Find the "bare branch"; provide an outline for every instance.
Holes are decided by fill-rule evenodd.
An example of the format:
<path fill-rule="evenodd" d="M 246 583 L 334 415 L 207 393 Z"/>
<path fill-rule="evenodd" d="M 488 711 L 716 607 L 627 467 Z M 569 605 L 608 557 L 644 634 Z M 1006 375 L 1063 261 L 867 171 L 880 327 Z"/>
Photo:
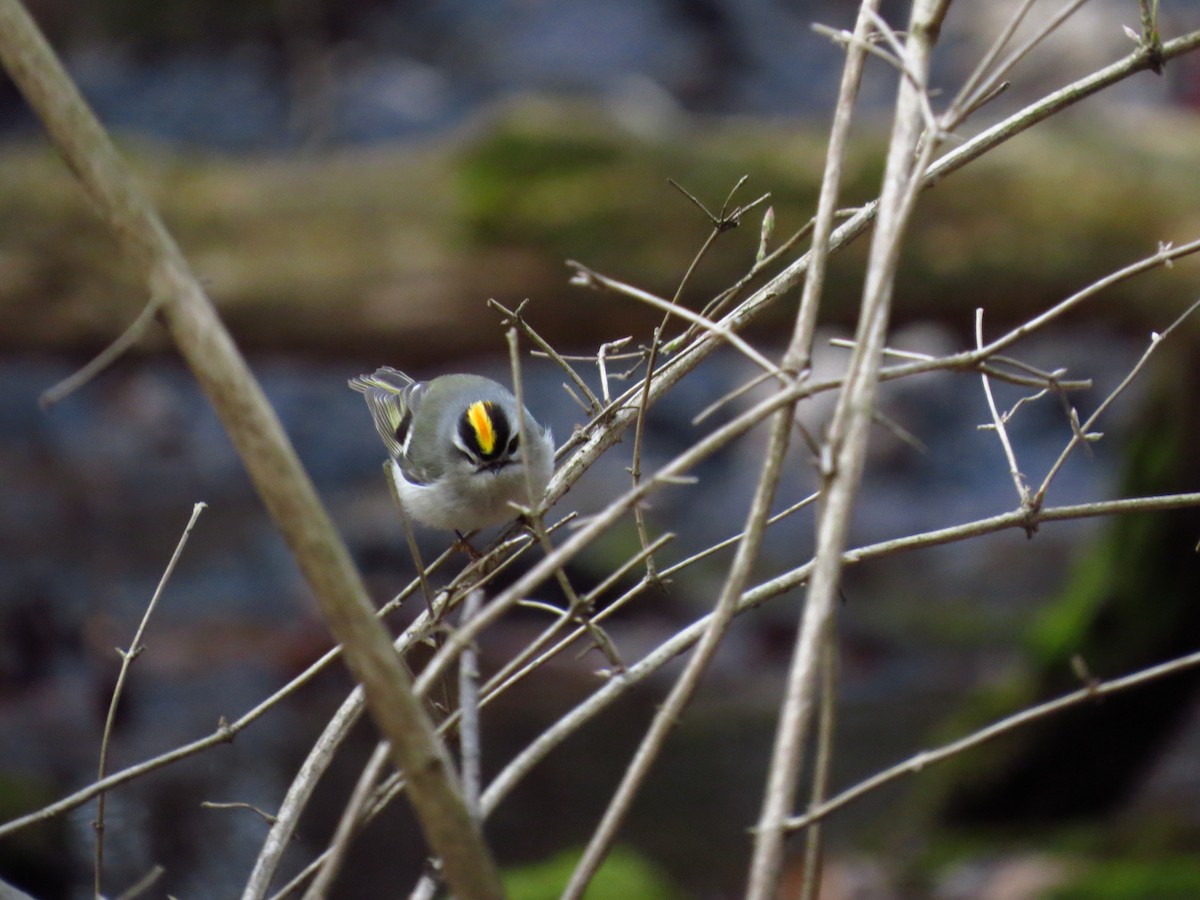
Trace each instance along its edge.
<path fill-rule="evenodd" d="M 675 303 L 663 299 L 633 286 L 600 274 L 575 261 L 568 261 L 568 265 L 576 271 L 570 282 L 577 285 L 600 288 L 625 295 L 651 306 L 674 314 L 694 324 L 732 346 L 765 371 L 776 375 L 785 384 L 788 379 L 779 369 L 736 333 L 724 326 Z"/>
<path fill-rule="evenodd" d="M 1069 694 L 1024 710 L 996 722 L 989 726 L 934 750 L 922 752 L 868 778 L 801 815 L 789 819 L 786 824 L 788 830 L 799 830 L 823 819 L 867 794 L 906 775 L 919 773 L 929 766 L 943 761 L 1031 723 L 1057 714 L 1068 708 L 1155 681 L 1200 665 L 1200 651 L 1108 681 L 1093 681 Z"/>
<path fill-rule="evenodd" d="M 485 816 L 489 815 L 509 792 L 518 784 L 551 752 L 582 727 L 616 702 L 625 694 L 693 646 L 704 635 L 710 613 L 678 632 L 628 668 L 621 676 L 609 680 L 535 739 L 499 773 L 484 792 L 481 802 Z M 1014 528 L 1026 529 L 1031 515 L 1040 523 L 1186 508 L 1200 507 L 1200 493 L 1133 498 L 1042 509 L 1033 513 L 1020 509 L 964 524 L 882 542 L 846 551 L 843 555 L 844 564 L 851 565 L 914 550 L 972 539 L 979 536 Z M 760 584 L 744 593 L 738 604 L 738 613 L 753 609 L 806 583 L 812 574 L 813 564 L 809 562 Z"/>
<path fill-rule="evenodd" d="M 1000 415 L 995 402 L 987 372 L 980 374 L 987 403 L 993 419 L 993 426 L 997 433 L 1004 451 L 1009 468 L 1009 472 L 1017 492 L 1019 501 L 1023 506 L 1029 503 L 1030 491 L 1021 472 L 1008 435 L 1004 417 Z M 979 349 L 983 347 L 983 308 L 977 308 L 975 322 L 976 344 Z"/>
<path fill-rule="evenodd" d="M 120 243 L 151 297 L 161 298 L 161 313 L 176 343 L 209 398 L 315 595 L 328 625 L 343 647 L 346 664 L 365 689 L 374 720 L 390 741 L 397 766 L 410 773 L 412 800 L 428 840 L 443 858 L 449 883 L 464 897 L 502 897 L 499 875 L 480 833 L 465 808 L 447 755 L 414 693 L 408 673 L 375 615 L 346 547 L 333 526 L 278 419 L 180 251 L 151 205 L 146 201 L 105 133 L 34 23 L 17 0 L 0 0 L 0 59 L 45 126 L 53 142 Z"/>
<path fill-rule="evenodd" d="M 874 238 L 872 242 L 859 314 L 858 341 L 823 450 L 822 483 L 815 563 L 797 636 L 775 739 L 746 891 L 749 900 L 768 900 L 776 894 L 783 861 L 783 820 L 793 803 L 819 682 L 819 662 L 832 638 L 832 612 L 840 580 L 843 550 L 866 456 L 867 434 L 871 422 L 889 316 L 896 261 L 927 158 L 933 153 L 934 135 L 929 135 L 917 156 L 923 128 L 924 89 L 931 51 L 948 3 L 917 0 L 913 6 L 906 49 L 906 68 L 912 76 L 901 80 Z M 868 4 L 863 3 L 864 15 L 869 18 Z"/>
<path fill-rule="evenodd" d="M 139 341 L 158 313 L 161 301 L 158 297 L 147 303 L 132 323 L 111 343 L 80 369 L 42 393 L 39 398 L 39 405 L 44 409 L 48 409 L 87 384 L 114 363 Z"/>
<path fill-rule="evenodd" d="M 1095 423 L 1143 369 L 1152 354 L 1172 332 L 1176 330 L 1200 305 L 1200 299 L 1192 304 L 1161 333 L 1153 333 L 1149 345 L 1131 370 L 1088 418 L 1081 426 L 1073 412 L 1073 431 L 1071 439 L 1052 465 L 1032 500 L 1033 505 L 1038 505 L 1043 501 L 1051 482 L 1070 454 L 1080 445 L 1099 436 L 1092 434 L 1091 429 Z"/>
<path fill-rule="evenodd" d="M 521 315 L 527 301 L 522 301 L 515 311 L 508 309 L 494 299 L 487 300 L 488 306 L 501 312 L 504 317 L 501 323 L 503 327 L 518 326 L 540 351 L 559 365 L 587 400 L 587 409 L 592 414 L 598 413 L 602 405 L 583 379 L 570 364 L 565 357 L 559 354 L 541 335 L 537 333 Z"/>
<path fill-rule="evenodd" d="M 204 502 L 197 502 L 194 506 L 190 517 L 178 541 L 174 551 L 147 606 L 128 649 L 123 651 L 118 648 L 121 663 L 106 717 L 101 743 L 97 780 L 102 781 L 107 773 L 108 752 L 117 710 L 131 664 L 143 649 L 143 638 L 150 619 L 167 584 L 181 556 L 199 516 L 207 506 Z M 105 792 L 98 795 L 96 819 L 93 824 L 95 832 L 94 873 L 94 890 L 97 897 L 102 896 L 105 819 Z"/>

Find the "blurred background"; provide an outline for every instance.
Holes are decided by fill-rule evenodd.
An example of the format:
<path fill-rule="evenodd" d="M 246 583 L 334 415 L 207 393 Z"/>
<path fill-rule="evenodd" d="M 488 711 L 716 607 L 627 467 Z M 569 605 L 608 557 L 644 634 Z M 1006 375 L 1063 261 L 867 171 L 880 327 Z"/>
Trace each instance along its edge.
<path fill-rule="evenodd" d="M 842 54 L 810 24 L 852 27 L 853 4 L 796 0 L 558 0 L 286 0 L 257 4 L 188 0 L 37 1 L 28 5 L 139 175 L 261 380 L 381 604 L 406 584 L 413 571 L 379 468 L 383 450 L 347 378 L 388 363 L 421 378 L 463 369 L 509 379 L 502 325 L 487 298 L 515 307 L 559 350 L 584 354 L 623 336 L 645 344 L 658 318 L 625 299 L 568 286 L 567 258 L 669 297 L 710 229 L 668 177 L 716 211 L 742 175 L 741 204 L 770 191 L 777 245 L 811 217 Z M 195 502 L 208 504 L 152 623 L 120 708 L 110 770 L 154 756 L 240 716 L 329 648 L 313 602 L 206 402 L 162 333 L 152 330 L 115 367 L 47 411 L 37 399 L 117 336 L 147 302 L 11 84 L 0 77 L 0 797 L 5 822 L 95 780 L 102 726 L 118 664 Z M 1070 658 L 1109 678 L 1196 648 L 1199 514 L 1054 524 L 853 567 L 844 587 L 835 786 L 847 786 L 884 766 L 1079 683 Z M 1185 675 L 1059 718 L 873 795 L 830 820 L 825 897 L 1200 897 L 1200 716 L 1194 676 Z M 1188 56 L 1117 85 L 956 174 L 922 199 L 897 290 L 893 347 L 935 354 L 971 347 L 976 306 L 992 337 L 1115 269 L 1200 233 L 1200 60 Z M 800 597 L 791 595 L 742 617 L 641 798 L 595 897 L 735 897 L 741 888 Z M 243 885 L 267 828 L 251 811 L 201 809 L 200 801 L 244 801 L 271 812 L 350 682 L 334 669 L 226 744 L 121 788 L 108 797 L 106 887 L 116 895 L 157 863 L 166 869 L 152 896 L 230 897 Z M 877 428 L 852 543 L 859 545 L 1006 511 L 1017 502 L 976 376 L 944 374 L 886 386 L 882 412 L 916 440 Z M 516 897 L 555 896 L 673 674 L 670 670 L 551 755 L 488 825 Z M 1053 483 L 1049 504 L 1198 489 L 1195 325 L 1174 336 L 1100 424 L 1104 439 L 1073 459 Z M 1013 355 L 1095 384 L 1071 400 L 1086 417 L 1196 294 L 1196 265 L 1187 261 L 1112 288 Z M 652 533 L 675 532 L 660 568 L 739 530 L 761 458 L 761 433 L 702 464 L 697 488 L 664 490 L 646 512 Z M 1136 4 L 1092 2 L 1014 72 L 1012 87 L 964 130 L 965 136 L 1129 51 Z M 42 898 L 90 896 L 94 806 L 0 841 L 0 876 Z M 485 764 L 491 772 L 599 683 L 595 654 L 568 656 L 485 713 Z M 717 554 L 614 619 L 611 633 L 630 661 L 709 608 L 729 557 Z M 736 355 L 715 354 L 649 415 L 644 469 L 662 464 L 702 434 L 692 415 L 753 374 Z M 420 873 L 422 845 L 412 822 L 395 809 L 357 842 L 336 896 L 366 897 Z M 843 197 L 848 206 L 876 196 L 894 75 L 871 65 Z M 956 4 L 940 46 L 933 84 L 952 96 L 1015 4 Z M 324 846 L 374 737 L 363 725 L 319 790 L 286 861 L 290 874 Z M 1053 396 L 1021 408 L 1009 428 L 1023 471 L 1037 484 L 1071 435 L 1061 404 Z M 761 207 L 706 255 L 682 300 L 696 308 L 748 271 L 757 248 Z M 865 240 L 833 261 L 817 366 L 835 372 L 845 356 L 827 340 L 852 331 Z M 549 361 L 524 362 L 527 402 L 561 440 L 586 419 Z M 627 484 L 631 441 L 616 446 L 557 507 L 588 514 Z M 758 579 L 804 563 L 812 547 L 811 511 L 771 529 Z M 592 586 L 639 546 L 630 522 L 571 566 L 577 586 Z M 544 619 L 519 611 L 484 641 L 484 670 L 494 670 Z M 790 327 L 796 297 L 784 298 L 747 335 L 770 356 Z M 777 502 L 780 509 L 812 490 L 812 467 L 797 448 Z M 1200 27 L 1200 3 L 1163 3 L 1164 37 Z M 884 3 L 885 16 L 901 28 L 908 4 Z M 445 547 L 444 535 L 420 535 L 427 556 Z M 1023 394 L 997 385 L 1002 407 Z"/>

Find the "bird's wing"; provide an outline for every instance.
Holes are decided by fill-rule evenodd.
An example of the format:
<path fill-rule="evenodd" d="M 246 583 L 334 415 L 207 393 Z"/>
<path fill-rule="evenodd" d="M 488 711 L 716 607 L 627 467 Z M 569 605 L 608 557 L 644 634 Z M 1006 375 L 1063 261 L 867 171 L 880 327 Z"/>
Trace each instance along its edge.
<path fill-rule="evenodd" d="M 382 367 L 372 374 L 365 374 L 349 380 L 348 384 L 354 390 L 363 394 L 377 430 L 390 456 L 403 466 L 414 413 L 424 392 L 425 385 L 390 367 Z"/>

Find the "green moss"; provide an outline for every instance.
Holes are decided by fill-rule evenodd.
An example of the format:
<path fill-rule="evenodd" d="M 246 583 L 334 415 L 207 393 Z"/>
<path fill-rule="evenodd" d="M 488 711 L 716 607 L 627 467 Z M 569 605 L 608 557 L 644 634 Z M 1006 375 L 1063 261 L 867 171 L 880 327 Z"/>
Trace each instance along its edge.
<path fill-rule="evenodd" d="M 588 900 L 671 900 L 680 896 L 663 874 L 651 863 L 630 849 L 617 848 L 610 853 L 592 881 L 585 895 Z M 506 891 L 511 900 L 554 900 L 560 896 L 579 859 L 579 851 L 571 850 L 537 863 L 508 870 L 503 874 Z"/>
<path fill-rule="evenodd" d="M 1143 900 L 1148 897 L 1157 900 L 1190 900 L 1200 896 L 1200 861 L 1194 855 L 1159 859 L 1113 859 L 1095 862 L 1069 883 L 1049 892 L 1045 900 Z"/>
<path fill-rule="evenodd" d="M 666 182 L 673 178 L 716 214 L 740 177 L 750 176 L 730 205 L 744 204 L 769 191 L 777 222 L 773 244 L 780 244 L 810 221 L 823 162 L 825 133 L 821 126 L 786 127 L 746 120 L 683 122 L 649 136 L 632 132 L 597 108 L 531 101 L 511 104 L 484 125 L 420 145 L 348 151 L 323 157 L 238 159 L 129 144 L 122 149 L 196 270 L 230 321 L 273 325 L 239 337 L 321 352 L 355 342 L 418 362 L 436 345 L 439 359 L 477 349 L 488 321 L 477 315 L 486 297 L 529 299 L 549 340 L 575 340 L 580 304 L 587 304 L 586 342 L 639 331 L 633 305 L 565 288 L 564 260 L 573 259 L 660 295 L 673 292 L 712 228 L 706 216 Z M 1176 186 L 1192 176 L 1195 125 L 1165 117 L 1139 131 L 1080 133 L 1053 126 L 1025 136 L 948 178 L 922 197 L 903 256 L 896 319 L 933 316 L 964 324 L 975 306 L 987 306 L 991 322 L 1027 315 L 1151 250 L 1157 238 L 1182 240 L 1191 230 L 1195 204 Z M 135 316 L 145 299 L 124 268 L 110 233 L 89 211 L 82 193 L 59 161 L 42 145 L 0 150 L 0 297 L 4 345 L 53 350 L 103 346 Z M 701 303 L 735 282 L 753 264 L 764 205 L 716 242 L 694 271 L 684 303 Z M 847 323 L 857 305 L 866 240 L 860 240 L 831 260 L 826 318 Z M 862 203 L 878 193 L 883 143 L 880 134 L 860 134 L 846 162 L 845 206 Z M 1107 289 L 1090 307 L 1148 328 L 1163 328 L 1161 305 L 1143 302 L 1148 278 Z M 1194 260 L 1148 276 L 1163 295 L 1194 280 Z M 765 329 L 790 316 L 786 297 L 759 324 Z M 480 328 L 460 327 L 469 316 Z"/>
<path fill-rule="evenodd" d="M 819 147 L 790 138 L 791 148 L 806 164 L 770 151 L 770 142 L 754 142 L 716 127 L 703 134 L 667 133 L 650 140 L 637 139 L 592 109 L 534 104 L 512 111 L 462 151 L 457 184 L 467 237 L 476 244 L 553 256 L 557 265 L 569 257 L 655 291 L 670 292 L 711 229 L 711 221 L 667 182 L 675 181 L 717 215 L 733 187 L 744 175 L 750 177 L 728 206 L 730 210 L 770 192 L 782 236 L 803 224 L 810 215 L 819 169 Z M 712 294 L 744 273 L 752 263 L 764 204 L 748 215 L 741 228 L 723 237 L 697 273 L 697 292 Z"/>
<path fill-rule="evenodd" d="M 1081 652 L 1094 670 L 1109 677 L 1138 664 L 1145 649 L 1157 647 L 1176 626 L 1175 611 L 1194 602 L 1189 591 L 1177 584 L 1170 554 L 1163 551 L 1169 518 L 1159 513 L 1119 516 L 1077 565 L 1062 596 L 1047 608 L 1030 629 L 1028 644 L 1033 660 L 1045 672 L 1068 670 L 1071 656 Z M 1145 404 L 1141 427 L 1136 429 L 1128 453 L 1122 495 L 1132 496 L 1152 495 L 1184 489 L 1188 482 L 1182 457 L 1192 443 L 1186 411 L 1179 409 L 1180 395 L 1174 386 L 1187 370 L 1180 357 L 1164 354 L 1157 360 L 1159 376 L 1154 394 Z M 1158 597 L 1159 615 L 1144 615 L 1144 597 Z"/>
<path fill-rule="evenodd" d="M 1041 668 L 1054 667 L 1065 668 L 1072 654 L 1078 651 L 1081 637 L 1085 634 L 1112 585 L 1114 574 L 1114 563 L 1109 540 L 1102 539 L 1076 564 L 1073 574 L 1068 578 L 1064 592 L 1043 610 L 1032 625 L 1026 639 L 1026 644 L 1033 664 Z"/>

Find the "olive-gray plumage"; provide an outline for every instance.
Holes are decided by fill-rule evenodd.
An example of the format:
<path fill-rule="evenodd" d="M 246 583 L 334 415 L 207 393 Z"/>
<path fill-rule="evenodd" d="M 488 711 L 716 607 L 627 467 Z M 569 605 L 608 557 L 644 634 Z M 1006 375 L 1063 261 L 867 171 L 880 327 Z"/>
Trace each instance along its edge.
<path fill-rule="evenodd" d="M 518 418 L 516 397 L 499 383 L 478 375 L 452 374 L 419 383 L 395 369 L 385 367 L 350 380 L 350 387 L 364 395 L 372 418 L 392 460 L 398 493 L 406 514 L 425 525 L 463 532 L 501 523 L 517 515 L 514 506 L 528 506 L 539 501 L 553 472 L 553 440 L 549 430 L 539 425 L 526 408 Z"/>

